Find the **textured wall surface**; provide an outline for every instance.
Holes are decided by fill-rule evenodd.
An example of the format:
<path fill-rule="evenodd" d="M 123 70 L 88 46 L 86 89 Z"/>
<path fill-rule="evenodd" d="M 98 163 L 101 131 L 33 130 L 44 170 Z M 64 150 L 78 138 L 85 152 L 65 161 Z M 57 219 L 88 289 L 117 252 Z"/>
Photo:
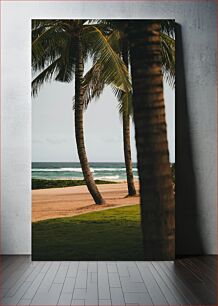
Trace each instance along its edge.
<path fill-rule="evenodd" d="M 1 108 L 2 124 L 1 131 L 2 135 L 1 200 L 1 253 L 6 254 L 31 254 L 31 105 L 30 86 L 31 74 L 30 67 L 31 63 L 30 58 L 30 22 L 31 18 L 161 18 L 175 19 L 177 23 L 181 25 L 181 35 L 177 37 L 182 41 L 183 52 L 179 51 L 183 59 L 184 69 L 178 68 L 178 81 L 183 82 L 183 87 L 177 93 L 178 100 L 181 104 L 177 106 L 178 131 L 177 142 L 178 185 L 178 203 L 176 217 L 177 252 L 185 254 L 202 252 L 212 254 L 217 253 L 217 237 L 216 220 L 217 216 L 216 179 L 216 89 L 216 2 L 210 1 L 143 1 L 97 2 L 91 1 L 61 2 L 36 2 L 2 1 L 2 72 L 2 99 Z M 181 170 L 185 161 L 191 168 L 186 171 Z M 188 147 L 185 141 L 190 141 Z"/>

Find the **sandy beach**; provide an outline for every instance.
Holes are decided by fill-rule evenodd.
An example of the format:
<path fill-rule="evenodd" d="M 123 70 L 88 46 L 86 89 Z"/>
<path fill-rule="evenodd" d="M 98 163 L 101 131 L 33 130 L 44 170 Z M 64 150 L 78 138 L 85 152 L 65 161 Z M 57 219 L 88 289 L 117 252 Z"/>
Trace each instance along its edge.
<path fill-rule="evenodd" d="M 139 196 L 133 197 L 127 197 L 127 183 L 120 183 L 116 184 L 97 185 L 103 196 L 107 203 L 103 205 L 95 205 L 91 196 L 90 195 L 86 186 L 80 186 L 60 188 L 40 189 L 32 191 L 32 222 L 54 218 L 62 217 L 73 216 L 89 212 L 101 210 L 116 207 L 126 206 L 135 204 L 139 204 Z M 135 182 L 137 190 L 137 193 L 139 187 L 138 182 Z"/>

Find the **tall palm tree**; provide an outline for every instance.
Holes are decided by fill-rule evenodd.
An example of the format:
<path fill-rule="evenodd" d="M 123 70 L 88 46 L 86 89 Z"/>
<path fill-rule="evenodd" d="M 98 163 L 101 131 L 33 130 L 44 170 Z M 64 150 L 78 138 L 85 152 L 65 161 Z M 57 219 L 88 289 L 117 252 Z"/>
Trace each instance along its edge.
<path fill-rule="evenodd" d="M 131 147 L 130 132 L 130 113 L 129 106 L 130 108 L 130 103 L 129 99 L 131 98 L 131 94 L 123 94 L 121 100 L 122 98 L 122 113 L 123 139 L 124 151 L 124 155 L 126 170 L 127 179 L 128 191 L 128 195 L 130 196 L 134 196 L 136 195 L 136 191 L 134 183 L 134 179 L 132 167 Z M 121 52 L 123 60 L 127 68 L 128 71 L 129 67 L 129 51 L 128 40 L 125 34 L 121 35 L 123 36 L 121 42 Z"/>
<path fill-rule="evenodd" d="M 128 192 L 128 196 L 136 196 L 136 190 L 134 184 L 133 172 L 132 167 L 131 149 L 130 134 L 130 115 L 129 108 L 131 104 L 130 99 L 131 101 L 131 86 L 127 92 L 122 86 L 117 87 L 115 82 L 114 84 L 113 82 L 110 84 L 119 102 L 119 112 L 122 118 L 123 139 L 124 155 L 125 164 L 127 179 Z M 100 20 L 100 21 L 105 32 L 108 37 L 108 41 L 113 49 L 117 54 L 123 61 L 126 67 L 127 72 L 128 74 L 128 61 L 129 56 L 128 43 L 127 39 L 124 39 L 123 29 L 124 29 L 126 23 L 122 21 L 116 21 Z M 100 67 L 94 67 L 84 76 L 85 83 L 84 98 L 86 109 L 93 98 L 99 98 L 104 89 L 105 85 L 108 85 L 108 83 L 104 84 L 104 81 L 101 77 L 100 71 Z"/>
<path fill-rule="evenodd" d="M 37 77 L 33 80 L 32 85 L 33 94 L 37 94 L 39 87 L 46 81 L 52 79 L 64 82 L 71 82 L 74 74 L 75 76 L 75 132 L 78 154 L 85 181 L 88 189 L 92 196 L 96 204 L 103 204 L 104 200 L 101 195 L 94 181 L 89 165 L 85 147 L 83 127 L 83 111 L 84 107 L 83 92 L 83 83 L 84 63 L 89 55 L 93 57 L 94 63 L 101 63 L 101 79 L 108 83 L 113 82 L 117 87 L 121 86 L 129 90 L 130 85 L 127 77 L 126 68 L 124 64 L 113 50 L 104 35 L 99 26 L 87 20 L 33 20 L 32 43 L 32 66 L 34 71 L 40 71 Z"/>
<path fill-rule="evenodd" d="M 169 260 L 174 258 L 175 254 L 175 220 L 174 215 L 175 211 L 171 172 L 169 160 L 165 114 L 163 91 L 162 58 L 161 53 L 160 32 L 161 26 L 160 21 L 134 21 L 129 21 L 129 29 L 128 29 L 130 45 L 131 72 L 132 76 L 133 96 L 133 103 L 135 126 L 139 177 L 140 181 L 141 207 L 141 213 L 144 249 L 144 255 L 146 260 Z"/>
<path fill-rule="evenodd" d="M 132 92 L 125 93 L 113 86 L 112 88 L 119 101 L 119 109 L 122 119 L 123 137 L 124 155 L 127 179 L 128 193 L 129 196 L 133 196 L 137 193 L 134 184 L 134 180 L 132 167 L 130 133 L 130 117 L 132 114 Z M 163 20 L 161 23 L 161 45 L 162 65 L 162 69 L 165 77 L 169 84 L 174 85 L 175 75 L 175 50 L 174 29 L 175 27 L 173 22 L 169 20 Z M 109 34 L 109 41 L 115 52 L 121 56 L 128 70 L 129 66 L 129 44 L 127 32 L 128 22 L 127 20 L 102 20 Z M 84 76 L 86 85 L 84 91 L 86 108 L 92 99 L 100 96 L 104 88 L 104 84 L 102 83 L 101 76 L 98 69 L 93 69 L 94 67 Z"/>

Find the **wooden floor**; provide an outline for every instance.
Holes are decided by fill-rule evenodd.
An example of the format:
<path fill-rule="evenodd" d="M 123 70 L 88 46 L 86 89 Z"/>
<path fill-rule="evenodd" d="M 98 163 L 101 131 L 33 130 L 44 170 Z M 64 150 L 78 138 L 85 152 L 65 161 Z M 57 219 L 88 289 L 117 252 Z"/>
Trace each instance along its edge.
<path fill-rule="evenodd" d="M 217 305 L 216 297 L 217 285 L 217 259 L 215 256 L 193 257 L 181 259 L 174 262 L 31 262 L 30 256 L 3 256 L 1 259 L 1 292 L 2 298 L 0 305 Z"/>

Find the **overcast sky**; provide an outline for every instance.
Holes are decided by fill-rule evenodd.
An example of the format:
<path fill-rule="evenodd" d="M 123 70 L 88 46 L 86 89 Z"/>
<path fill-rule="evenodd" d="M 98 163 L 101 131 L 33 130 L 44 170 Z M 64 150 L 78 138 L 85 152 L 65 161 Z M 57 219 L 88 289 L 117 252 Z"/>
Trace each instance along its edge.
<path fill-rule="evenodd" d="M 32 99 L 32 161 L 35 162 L 68 162 L 66 161 L 79 162 L 78 158 L 74 133 L 74 113 L 72 109 L 72 99 L 74 92 L 74 83 L 67 84 L 56 82 L 52 82 L 44 85 L 39 92 L 38 96 Z M 100 99 L 92 102 L 84 115 L 84 120 L 85 140 L 88 156 L 90 162 L 120 162 L 124 161 L 123 153 L 122 134 L 122 127 L 120 118 L 118 112 L 117 101 L 110 89 L 106 88 Z M 171 161 L 175 161 L 175 92 L 166 84 L 164 84 L 164 90 L 166 109 L 169 147 Z M 132 155 L 133 161 L 136 161 L 136 153 L 134 133 L 134 124 L 132 124 L 132 133 L 131 137 L 132 147 Z"/>

